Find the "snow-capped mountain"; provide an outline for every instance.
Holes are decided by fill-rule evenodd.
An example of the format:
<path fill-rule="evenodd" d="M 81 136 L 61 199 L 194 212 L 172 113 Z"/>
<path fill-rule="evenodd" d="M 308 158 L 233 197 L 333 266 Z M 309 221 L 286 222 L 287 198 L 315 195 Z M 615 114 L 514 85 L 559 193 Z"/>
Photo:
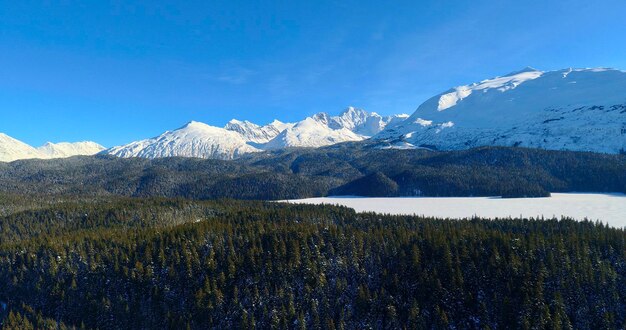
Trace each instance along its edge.
<path fill-rule="evenodd" d="M 289 147 L 317 147 L 329 145 L 341 142 L 362 140 L 370 137 L 380 132 L 389 124 L 395 124 L 406 119 L 409 115 L 382 116 L 375 113 L 352 107 L 349 107 L 336 117 L 324 112 L 318 113 L 297 123 L 284 123 L 276 120 L 266 126 L 261 126 L 248 121 L 231 120 L 224 128 L 240 133 L 246 141 L 251 142 L 255 147 L 263 149 L 275 149 Z"/>
<path fill-rule="evenodd" d="M 41 154 L 37 151 L 38 150 L 27 144 L 0 132 L 0 161 L 5 162 L 9 162 L 22 159 L 26 159 L 41 158 Z"/>
<path fill-rule="evenodd" d="M 285 123 L 275 120 L 270 124 L 263 126 L 258 125 L 248 121 L 241 121 L 234 119 L 225 125 L 225 129 L 239 133 L 246 141 L 258 144 L 267 143 L 277 136 L 284 130 L 293 126 L 294 124 Z"/>
<path fill-rule="evenodd" d="M 341 128 L 335 129 L 331 128 L 323 122 L 313 117 L 309 117 L 290 128 L 285 129 L 276 137 L 263 146 L 266 149 L 279 149 L 289 147 L 318 147 L 330 145 L 342 142 L 355 141 L 359 141 L 366 138 L 359 135 L 346 128 Z"/>
<path fill-rule="evenodd" d="M 100 152 L 105 148 L 94 142 L 86 142 L 68 143 L 64 142 L 56 144 L 50 142 L 38 148 L 35 148 L 23 142 L 13 138 L 0 132 L 0 162 L 9 162 L 24 159 L 43 159 L 64 158 L 81 155 L 93 155 Z"/>
<path fill-rule="evenodd" d="M 318 113 L 299 122 L 285 129 L 277 136 L 262 147 L 265 149 L 279 149 L 289 147 L 321 147 L 343 142 L 356 141 L 360 141 L 368 138 L 383 130 L 386 126 L 392 123 L 396 123 L 406 119 L 408 115 L 381 116 L 375 113 L 352 107 L 349 107 L 337 116 L 332 116 L 324 112 Z"/>
<path fill-rule="evenodd" d="M 242 121 L 234 119 L 227 123 L 224 128 L 213 127 L 199 122 L 192 122 L 177 130 L 165 133 L 157 137 L 140 141 L 109 149 L 105 153 L 121 157 L 133 157 L 156 158 L 177 156 L 186 157 L 233 159 L 247 153 L 291 147 L 318 147 L 330 145 L 342 142 L 363 140 L 383 130 L 388 125 L 406 119 L 408 115 L 389 116 L 385 117 L 359 109 L 349 107 L 337 116 L 331 116 L 326 113 L 319 113 L 296 123 L 284 123 L 277 120 L 263 126 L 247 121 Z"/>
<path fill-rule="evenodd" d="M 53 143 L 49 142 L 40 147 L 36 149 L 47 158 L 65 158 L 74 156 L 79 155 L 94 155 L 104 150 L 104 147 L 94 142 L 88 141 L 82 141 L 84 142 L 69 143 L 65 142 L 59 143 Z"/>
<path fill-rule="evenodd" d="M 326 113 L 318 113 L 311 118 L 327 126 L 332 129 L 340 129 L 344 128 L 364 137 L 370 137 L 380 132 L 386 127 L 391 124 L 396 124 L 408 118 L 409 115 L 404 114 L 389 116 L 382 116 L 374 112 L 368 112 L 364 110 L 353 107 L 348 107 L 338 116 L 331 116 Z"/>
<path fill-rule="evenodd" d="M 521 71 L 472 84 L 457 87 L 440 94 L 426 101 L 406 120 L 396 125 L 392 125 L 374 137 L 396 143 L 409 143 L 415 146 L 423 146 L 441 149 L 462 149 L 486 145 L 519 146 L 560 150 L 572 150 L 617 153 L 626 149 L 626 72 L 612 69 L 568 69 L 544 72 L 531 68 L 527 68 Z"/>
<path fill-rule="evenodd" d="M 193 121 L 176 130 L 166 132 L 159 136 L 154 138 L 138 141 L 122 146 L 111 148 L 105 152 L 115 156 L 127 158 L 132 157 L 152 158 L 175 157 L 192 157 L 218 159 L 232 159 L 246 153 L 261 151 L 260 150 L 248 144 L 245 138 L 237 132 L 217 127 L 207 125 L 203 123 Z"/>

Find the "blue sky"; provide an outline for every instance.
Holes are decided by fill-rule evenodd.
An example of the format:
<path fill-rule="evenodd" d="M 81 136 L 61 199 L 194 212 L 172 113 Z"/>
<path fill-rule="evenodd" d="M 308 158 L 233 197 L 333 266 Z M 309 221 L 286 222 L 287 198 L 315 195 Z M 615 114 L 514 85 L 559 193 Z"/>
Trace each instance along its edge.
<path fill-rule="evenodd" d="M 337 113 L 350 104 L 383 114 L 410 113 L 425 99 L 449 88 L 518 70 L 526 66 L 547 70 L 569 67 L 613 67 L 626 69 L 626 4 L 623 0 L 593 1 L 440 1 L 214 1 L 24 1 L 4 1 L 0 8 L 0 131 L 33 145 L 47 142 L 94 140 L 108 147 L 156 135 L 195 120 L 222 127 L 231 118 L 247 119 L 263 124 L 272 120 L 293 121 L 320 111 Z"/>

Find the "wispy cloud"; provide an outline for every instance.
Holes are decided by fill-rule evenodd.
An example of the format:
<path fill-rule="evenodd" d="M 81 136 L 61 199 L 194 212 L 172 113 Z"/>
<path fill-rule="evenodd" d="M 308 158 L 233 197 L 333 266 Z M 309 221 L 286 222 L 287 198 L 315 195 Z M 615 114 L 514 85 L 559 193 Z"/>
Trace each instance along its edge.
<path fill-rule="evenodd" d="M 218 75 L 216 79 L 221 82 L 235 85 L 239 85 L 244 84 L 249 82 L 252 76 L 256 75 L 256 71 L 242 67 L 238 66 L 234 66 L 225 70 Z"/>

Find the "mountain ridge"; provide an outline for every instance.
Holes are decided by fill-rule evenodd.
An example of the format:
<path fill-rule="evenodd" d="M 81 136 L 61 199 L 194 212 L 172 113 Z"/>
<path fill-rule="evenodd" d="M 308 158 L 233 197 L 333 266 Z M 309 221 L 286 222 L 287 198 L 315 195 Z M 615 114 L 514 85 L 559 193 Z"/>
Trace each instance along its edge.
<path fill-rule="evenodd" d="M 71 143 L 67 142 L 53 143 L 49 142 L 37 148 L 31 146 L 21 141 L 0 132 L 0 162 L 11 162 L 16 160 L 29 159 L 48 159 L 65 158 L 75 156 L 79 156 L 94 155 L 106 149 L 97 143 L 89 141 L 84 141 Z"/>
<path fill-rule="evenodd" d="M 185 125 L 173 131 L 168 131 L 156 137 L 133 142 L 126 145 L 111 148 L 103 152 L 111 155 L 124 158 L 135 157 L 149 158 L 178 157 L 190 157 L 224 159 L 231 159 L 245 153 L 256 152 L 261 151 L 249 145 L 243 136 L 236 132 L 195 121 L 190 121 Z"/>
<path fill-rule="evenodd" d="M 166 132 L 154 138 L 132 142 L 126 145 L 116 147 L 106 150 L 105 153 L 120 157 L 133 157 L 156 158 L 177 156 L 203 158 L 234 159 L 244 154 L 257 152 L 295 147 L 303 147 L 316 148 L 343 142 L 362 141 L 381 131 L 389 124 L 405 119 L 408 115 L 381 116 L 374 112 L 370 112 L 353 107 L 349 107 L 336 116 L 332 116 L 325 112 L 321 112 L 294 123 L 285 123 L 275 120 L 268 124 L 263 126 L 244 120 L 231 119 L 223 128 L 193 121 L 182 127 L 171 132 Z M 200 125 L 204 127 L 203 132 L 198 131 L 189 136 L 185 130 L 188 125 Z"/>
<path fill-rule="evenodd" d="M 610 153 L 619 153 L 626 149 L 626 72 L 620 70 L 603 68 L 583 69 L 565 69 L 553 71 L 544 71 L 528 68 L 521 71 L 471 84 L 456 87 L 439 94 L 422 103 L 408 119 L 401 123 L 388 127 L 373 138 L 380 141 L 409 143 L 416 147 L 424 146 L 444 150 L 456 150 L 482 146 L 519 146 L 555 150 L 591 151 Z"/>

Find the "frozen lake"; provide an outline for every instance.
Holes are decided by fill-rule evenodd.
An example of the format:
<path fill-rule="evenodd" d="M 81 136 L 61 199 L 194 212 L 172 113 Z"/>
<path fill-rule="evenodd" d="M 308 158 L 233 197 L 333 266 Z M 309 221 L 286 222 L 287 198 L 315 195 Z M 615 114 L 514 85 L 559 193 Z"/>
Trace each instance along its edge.
<path fill-rule="evenodd" d="M 507 217 L 538 217 L 543 216 L 547 218 L 566 216 L 581 220 L 587 218 L 591 220 L 599 220 L 614 227 L 626 227 L 626 195 L 622 194 L 559 193 L 554 193 L 548 198 L 527 198 L 505 199 L 497 197 L 422 197 L 376 198 L 354 197 L 333 197 L 315 198 L 286 201 L 292 203 L 323 204 L 334 204 L 343 205 L 354 209 L 358 212 L 364 212 L 368 211 L 392 214 L 412 214 L 446 218 L 467 218 L 475 215 L 486 218 Z"/>

